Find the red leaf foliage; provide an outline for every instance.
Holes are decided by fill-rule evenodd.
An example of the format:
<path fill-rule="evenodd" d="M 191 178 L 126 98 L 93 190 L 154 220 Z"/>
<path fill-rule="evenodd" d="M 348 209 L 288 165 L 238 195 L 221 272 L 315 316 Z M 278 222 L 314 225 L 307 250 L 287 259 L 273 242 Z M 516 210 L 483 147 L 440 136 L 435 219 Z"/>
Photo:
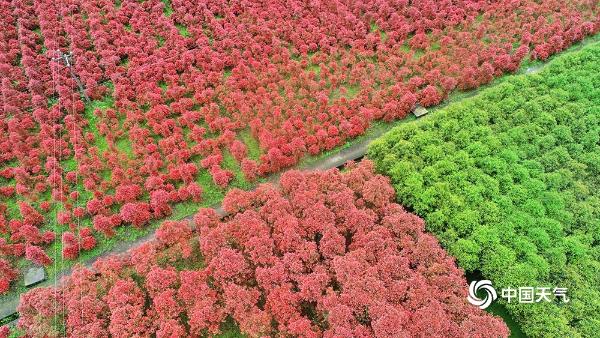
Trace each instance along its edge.
<path fill-rule="evenodd" d="M 424 232 L 424 221 L 393 202 L 394 192 L 387 178 L 374 174 L 371 162 L 365 161 L 359 165 L 350 164 L 350 171 L 342 173 L 336 169 L 323 172 L 288 172 L 282 176 L 280 189 L 265 184 L 252 192 L 234 190 L 227 194 L 223 206 L 230 214 L 222 221 L 213 209 L 203 209 L 193 218 L 199 237 L 195 240 L 189 222 L 165 221 L 156 233 L 156 241 L 144 245 L 123 256 L 117 256 L 97 262 L 93 271 L 81 267 L 58 289 L 37 289 L 25 295 L 19 308 L 21 319 L 18 325 L 27 332 L 51 334 L 54 327 L 48 318 L 62 318 L 68 336 L 163 336 L 174 337 L 195 336 L 218 332 L 221 323 L 228 317 L 234 318 L 242 331 L 250 336 L 351 337 L 507 337 L 508 329 L 502 321 L 467 303 L 466 298 L 467 285 L 462 272 L 440 246 L 434 237 Z"/>
<path fill-rule="evenodd" d="M 281 1 L 158 0 L 130 1 L 54 0 L 16 1 L 0 0 L 0 201 L 21 200 L 20 213 L 0 211 L 0 231 L 9 233 L 10 244 L 43 244 L 24 235 L 17 225 L 39 228 L 44 222 L 53 224 L 53 206 L 64 207 L 59 222 L 71 225 L 66 215 L 86 221 L 93 219 L 93 230 L 111 235 L 119 224 L 141 226 L 151 219 L 169 216 L 173 203 L 201 199 L 200 189 L 193 185 L 207 170 L 214 184 L 223 189 L 239 179 L 233 169 L 238 165 L 248 181 L 297 164 L 306 154 L 320 154 L 364 133 L 374 121 L 404 118 L 417 104 L 428 106 L 441 102 L 453 90 L 475 88 L 504 73 L 516 71 L 526 57 L 543 60 L 600 30 L 597 1 L 588 0 L 454 1 L 447 0 Z M 71 72 L 76 74 L 93 105 L 87 105 Z M 59 57 L 71 52 L 71 70 Z"/>

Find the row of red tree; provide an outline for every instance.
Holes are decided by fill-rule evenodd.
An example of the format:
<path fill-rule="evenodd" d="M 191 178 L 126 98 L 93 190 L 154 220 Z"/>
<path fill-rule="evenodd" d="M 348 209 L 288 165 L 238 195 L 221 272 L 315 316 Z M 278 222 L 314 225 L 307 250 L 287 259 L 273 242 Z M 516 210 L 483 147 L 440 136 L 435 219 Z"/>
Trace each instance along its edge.
<path fill-rule="evenodd" d="M 156 241 L 142 245 L 125 256 L 111 257 L 95 264 L 94 271 L 80 267 L 59 288 L 37 288 L 23 295 L 19 307 L 19 327 L 32 337 L 76 336 L 111 337 L 149 336 L 164 337 L 202 336 L 217 333 L 226 318 L 232 318 L 242 332 L 250 336 L 347 337 L 508 337 L 509 330 L 502 321 L 467 303 L 466 296 L 467 287 L 463 273 L 442 249 L 434 237 L 424 232 L 424 222 L 393 202 L 395 194 L 387 178 L 373 173 L 372 163 L 366 161 L 342 174 L 337 169 L 308 173 L 293 171 L 282 175 L 280 191 L 266 184 L 253 192 L 231 190 L 223 202 L 229 216 L 221 221 L 213 209 L 203 209 L 195 216 L 196 240 L 189 222 L 165 221 L 156 234 Z"/>

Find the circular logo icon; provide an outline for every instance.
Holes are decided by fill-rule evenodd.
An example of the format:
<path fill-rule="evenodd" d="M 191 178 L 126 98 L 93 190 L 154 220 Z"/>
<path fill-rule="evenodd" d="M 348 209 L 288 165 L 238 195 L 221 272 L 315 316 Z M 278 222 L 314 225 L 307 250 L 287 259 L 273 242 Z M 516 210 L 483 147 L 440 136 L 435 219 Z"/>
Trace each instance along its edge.
<path fill-rule="evenodd" d="M 468 295 L 467 300 L 472 304 L 482 309 L 486 309 L 493 301 L 497 299 L 497 294 L 490 280 L 482 280 L 478 281 L 473 281 L 470 283 Z M 482 300 L 477 296 L 477 292 L 481 290 L 485 291 L 486 295 Z"/>

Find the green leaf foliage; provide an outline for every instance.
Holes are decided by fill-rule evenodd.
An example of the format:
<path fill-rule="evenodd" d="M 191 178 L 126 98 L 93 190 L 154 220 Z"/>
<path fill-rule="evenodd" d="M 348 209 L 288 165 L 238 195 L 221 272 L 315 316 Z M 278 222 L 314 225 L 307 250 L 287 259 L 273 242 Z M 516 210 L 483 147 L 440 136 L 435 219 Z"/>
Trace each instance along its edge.
<path fill-rule="evenodd" d="M 399 201 L 427 220 L 428 228 L 456 258 L 459 265 L 468 271 L 480 271 L 499 288 L 524 286 L 567 287 L 570 303 L 557 301 L 532 304 L 507 304 L 508 309 L 530 337 L 597 337 L 600 319 L 600 43 L 586 48 L 557 58 L 536 74 L 516 76 L 469 99 L 462 100 L 420 120 L 398 126 L 370 145 L 368 157 L 376 163 L 377 169 L 391 177 Z"/>

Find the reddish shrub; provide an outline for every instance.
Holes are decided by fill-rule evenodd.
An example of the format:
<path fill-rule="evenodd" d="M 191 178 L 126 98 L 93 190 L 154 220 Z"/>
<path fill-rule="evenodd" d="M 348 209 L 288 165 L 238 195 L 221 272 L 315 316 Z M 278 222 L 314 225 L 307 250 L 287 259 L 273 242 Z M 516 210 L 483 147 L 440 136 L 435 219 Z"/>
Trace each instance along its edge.
<path fill-rule="evenodd" d="M 155 218 L 160 218 L 171 214 L 172 210 L 169 204 L 171 200 L 171 195 L 167 191 L 163 190 L 156 190 L 151 193 L 150 204 L 152 208 L 153 212 Z"/>
<path fill-rule="evenodd" d="M 422 92 L 420 101 L 422 105 L 426 107 L 438 104 L 441 102 L 442 98 L 437 89 L 433 86 L 429 85 Z"/>
<path fill-rule="evenodd" d="M 63 225 L 67 224 L 71 222 L 71 216 L 69 212 L 63 212 L 65 211 L 57 213 L 57 220 L 58 224 L 62 224 Z"/>
<path fill-rule="evenodd" d="M 53 262 L 52 261 L 48 255 L 39 247 L 34 245 L 28 245 L 25 250 L 25 257 L 32 262 L 36 264 L 45 266 L 49 265 Z"/>
<path fill-rule="evenodd" d="M 79 243 L 77 239 L 73 233 L 69 232 L 64 232 L 62 236 L 62 243 L 63 247 L 62 252 L 63 257 L 67 259 L 75 259 L 78 257 L 80 249 Z"/>
<path fill-rule="evenodd" d="M 85 209 L 81 207 L 77 207 L 73 209 L 73 215 L 78 219 L 80 219 L 84 217 L 85 215 Z"/>
<path fill-rule="evenodd" d="M 203 191 L 201 187 L 201 186 L 194 182 L 192 182 L 185 187 L 186 190 L 193 202 L 197 203 L 201 201 L 202 199 L 202 195 Z"/>
<path fill-rule="evenodd" d="M 258 166 L 256 162 L 252 160 L 248 159 L 243 159 L 241 163 L 241 169 L 243 173 L 245 178 L 249 181 L 253 181 L 257 179 L 258 173 Z"/>
<path fill-rule="evenodd" d="M 19 202 L 19 208 L 21 216 L 23 219 L 23 223 L 34 226 L 40 226 L 44 221 L 44 217 L 36 210 L 30 205 L 24 202 Z"/>
<path fill-rule="evenodd" d="M 213 182 L 218 186 L 224 189 L 233 178 L 233 173 L 229 170 L 224 170 L 220 168 L 221 167 L 215 165 L 215 166 L 211 167 L 210 169 L 210 173 L 213 179 Z"/>
<path fill-rule="evenodd" d="M 130 223 L 136 227 L 140 227 L 146 224 L 150 221 L 151 217 L 150 207 L 148 203 L 139 202 L 135 203 L 127 203 L 122 206 L 120 212 L 120 216 L 123 221 Z"/>
<path fill-rule="evenodd" d="M 123 184 L 116 187 L 115 192 L 115 199 L 120 203 L 135 202 L 142 192 L 141 188 L 137 185 L 133 184 Z"/>
<path fill-rule="evenodd" d="M 192 231 L 188 221 L 165 221 L 156 232 L 156 237 L 159 243 L 167 247 L 172 247 L 177 246 L 185 259 L 186 258 L 190 257 L 192 250 L 190 243 L 190 239 L 192 236 Z"/>
<path fill-rule="evenodd" d="M 10 283 L 16 279 L 18 275 L 18 271 L 12 267 L 8 261 L 4 259 L 0 258 L 0 295 L 8 291 L 10 286 Z"/>
<path fill-rule="evenodd" d="M 0 195 L 4 196 L 5 197 L 11 197 L 14 195 L 15 191 L 15 187 L 11 186 L 2 186 L 4 187 L 0 187 Z"/>
<path fill-rule="evenodd" d="M 87 251 L 93 249 L 96 245 L 96 240 L 92 233 L 91 229 L 89 228 L 84 228 L 79 231 L 80 240 L 80 244 L 82 249 Z"/>
<path fill-rule="evenodd" d="M 111 237 L 115 234 L 114 229 L 115 226 L 111 220 L 111 217 L 102 215 L 98 215 L 93 218 L 93 226 L 95 230 L 102 233 L 107 237 Z"/>
<path fill-rule="evenodd" d="M 61 290 L 50 288 L 41 287 L 35 288 L 21 296 L 21 300 L 17 309 L 20 314 L 29 314 L 19 318 L 18 327 L 29 332 L 33 335 L 41 337 L 59 337 L 60 333 L 54 322 L 55 318 L 65 313 L 67 309 Z"/>
<path fill-rule="evenodd" d="M 242 142 L 238 140 L 235 140 L 231 145 L 230 149 L 231 153 L 238 162 L 242 162 L 243 159 L 246 158 L 247 153 L 247 149 L 246 145 Z"/>

